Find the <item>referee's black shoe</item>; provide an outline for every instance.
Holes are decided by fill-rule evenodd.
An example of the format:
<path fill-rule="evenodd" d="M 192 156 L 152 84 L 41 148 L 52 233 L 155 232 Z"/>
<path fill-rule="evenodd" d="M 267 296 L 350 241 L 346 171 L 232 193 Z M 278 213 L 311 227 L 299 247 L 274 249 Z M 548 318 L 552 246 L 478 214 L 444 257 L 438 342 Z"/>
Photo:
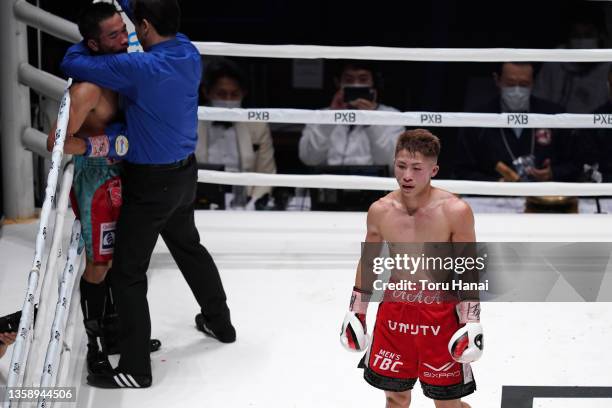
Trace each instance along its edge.
<path fill-rule="evenodd" d="M 109 373 L 91 374 L 87 376 L 87 383 L 91 386 L 99 388 L 105 388 L 109 389 L 116 388 L 147 388 L 151 386 L 152 382 L 152 376 L 140 376 L 123 373 L 116 369 Z"/>
<path fill-rule="evenodd" d="M 236 339 L 236 332 L 228 317 L 227 319 L 222 319 L 212 320 L 200 313 L 196 315 L 195 320 L 197 329 L 203 332 L 207 335 L 216 339 L 223 343 L 233 343 Z"/>

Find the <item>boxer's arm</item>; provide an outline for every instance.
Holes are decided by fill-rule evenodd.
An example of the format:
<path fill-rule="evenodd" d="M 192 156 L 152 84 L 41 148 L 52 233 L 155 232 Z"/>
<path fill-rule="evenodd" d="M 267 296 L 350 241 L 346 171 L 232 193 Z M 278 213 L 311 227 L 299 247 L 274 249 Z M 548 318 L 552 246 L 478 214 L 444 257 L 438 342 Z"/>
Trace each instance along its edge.
<path fill-rule="evenodd" d="M 366 315 L 369 302 L 372 294 L 373 270 L 371 266 L 373 257 L 380 253 L 380 247 L 382 244 L 382 236 L 378 226 L 382 208 L 380 202 L 375 202 L 370 208 L 368 212 L 367 221 L 366 245 L 363 246 L 362 254 L 357 269 L 355 283 L 352 292 L 349 305 L 349 310 L 345 315 L 340 334 L 341 344 L 346 348 L 353 351 L 362 351 L 367 348 L 369 341 L 366 325 Z M 366 271 L 361 268 L 363 263 Z"/>
<path fill-rule="evenodd" d="M 447 211 L 450 222 L 451 230 L 451 240 L 453 243 L 454 256 L 474 259 L 478 256 L 477 252 L 474 222 L 474 216 L 470 207 L 465 201 L 458 199 L 449 200 Z M 475 283 L 479 282 L 479 270 L 475 268 L 467 269 L 461 274 L 455 277 L 469 283 Z M 460 300 L 479 301 L 479 291 L 461 291 L 457 294 Z"/>
<path fill-rule="evenodd" d="M 366 233 L 364 250 L 357 267 L 355 283 L 355 287 L 371 292 L 374 279 L 373 268 L 373 258 L 379 255 L 382 248 L 383 238 L 379 226 L 382 213 L 381 203 L 377 201 L 372 204 L 368 211 L 366 223 L 367 229 Z M 368 266 L 368 271 L 362 271 L 362 264 Z"/>
<path fill-rule="evenodd" d="M 68 134 L 72 135 L 78 132 L 85 121 L 88 115 L 98 104 L 102 95 L 102 91 L 100 87 L 94 84 L 85 82 L 81 82 L 72 86 L 70 90 L 71 101 L 69 121 L 68 124 Z"/>
<path fill-rule="evenodd" d="M 450 223 L 451 231 L 451 242 L 475 242 L 474 215 L 469 205 L 465 201 L 458 199 L 453 199 L 447 204 L 447 212 Z"/>
<path fill-rule="evenodd" d="M 456 306 L 457 320 L 462 325 L 453 335 L 448 344 L 448 350 L 454 360 L 463 363 L 471 363 L 477 361 L 483 353 L 483 329 L 480 323 L 480 312 L 479 291 L 459 291 L 459 302 Z M 453 245 L 456 252 L 454 256 L 471 257 L 475 259 L 477 252 L 475 243 L 475 233 L 473 212 L 467 203 L 460 199 L 450 200 L 448 211 L 452 234 L 452 242 L 457 244 Z M 478 269 L 472 268 L 457 276 L 464 282 L 478 282 L 479 278 Z"/>
<path fill-rule="evenodd" d="M 97 106 L 101 96 L 101 88 L 96 85 L 90 83 L 82 82 L 74 85 L 69 89 L 71 100 L 69 115 L 64 152 L 68 154 L 83 154 L 86 149 L 86 145 L 85 141 L 74 136 L 81 127 L 86 119 L 88 114 Z M 55 142 L 56 122 L 48 135 L 47 144 L 48 151 L 52 151 Z"/>
<path fill-rule="evenodd" d="M 153 63 L 147 53 L 126 53 L 99 55 L 94 56 L 82 41 L 71 46 L 66 53 L 61 63 L 61 69 L 66 75 L 82 81 L 90 82 L 133 98 L 137 87 L 146 85 L 151 86 L 152 79 L 151 75 L 155 70 L 150 69 Z"/>

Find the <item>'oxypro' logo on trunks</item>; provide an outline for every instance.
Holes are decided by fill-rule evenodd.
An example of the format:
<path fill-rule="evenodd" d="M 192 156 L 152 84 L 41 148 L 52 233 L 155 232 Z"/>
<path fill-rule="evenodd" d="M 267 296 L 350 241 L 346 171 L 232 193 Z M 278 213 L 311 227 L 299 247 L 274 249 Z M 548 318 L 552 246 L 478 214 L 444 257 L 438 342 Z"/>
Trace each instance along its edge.
<path fill-rule="evenodd" d="M 456 369 L 451 371 L 451 369 L 457 364 L 454 362 L 449 362 L 440 367 L 435 367 L 427 363 L 423 363 L 423 365 L 432 371 L 424 371 L 423 376 L 427 378 L 457 378 L 461 377 L 461 371 L 456 366 Z"/>

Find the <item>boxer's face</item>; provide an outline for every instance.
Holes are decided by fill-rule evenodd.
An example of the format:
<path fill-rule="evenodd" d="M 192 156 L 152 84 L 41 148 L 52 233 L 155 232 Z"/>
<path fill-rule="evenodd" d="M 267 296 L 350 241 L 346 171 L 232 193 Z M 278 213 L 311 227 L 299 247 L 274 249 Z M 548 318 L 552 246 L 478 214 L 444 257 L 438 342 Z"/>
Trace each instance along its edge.
<path fill-rule="evenodd" d="M 436 159 L 424 156 L 421 152 L 412 153 L 405 149 L 401 149 L 395 157 L 394 170 L 395 177 L 399 185 L 402 195 L 413 196 L 418 195 L 423 189 L 429 185 L 431 178 L 437 174 L 439 168 Z"/>
<path fill-rule="evenodd" d="M 88 42 L 88 46 L 95 52 L 105 54 L 110 54 L 127 52 L 128 46 L 128 35 L 125 23 L 118 12 L 111 17 L 102 21 L 99 23 L 100 33 L 97 40 L 90 39 Z"/>

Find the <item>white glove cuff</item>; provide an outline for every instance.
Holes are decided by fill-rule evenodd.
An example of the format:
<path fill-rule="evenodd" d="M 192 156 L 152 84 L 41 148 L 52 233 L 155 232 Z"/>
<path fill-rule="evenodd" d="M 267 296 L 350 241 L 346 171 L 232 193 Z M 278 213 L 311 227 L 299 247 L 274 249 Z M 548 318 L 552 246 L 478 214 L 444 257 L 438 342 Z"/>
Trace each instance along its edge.
<path fill-rule="evenodd" d="M 368 306 L 372 293 L 372 292 L 362 290 L 354 286 L 351 298 L 349 308 L 350 311 L 354 313 L 366 315 Z"/>

